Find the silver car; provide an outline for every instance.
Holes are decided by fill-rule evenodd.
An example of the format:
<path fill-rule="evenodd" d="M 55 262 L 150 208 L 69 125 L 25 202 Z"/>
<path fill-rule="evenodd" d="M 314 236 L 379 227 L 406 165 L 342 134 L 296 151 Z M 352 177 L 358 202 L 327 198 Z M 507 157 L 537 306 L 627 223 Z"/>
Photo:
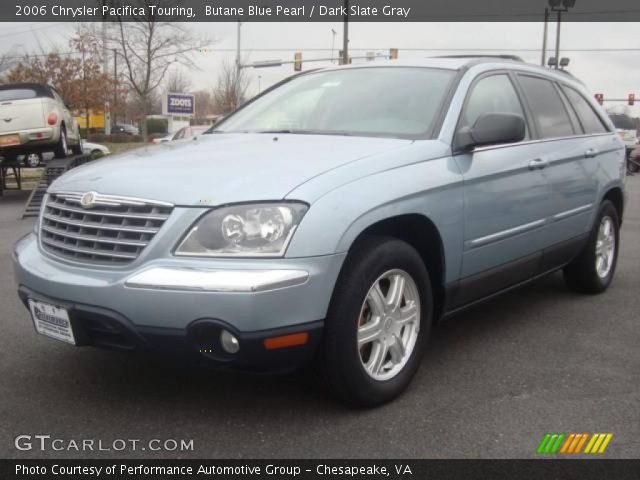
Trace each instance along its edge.
<path fill-rule="evenodd" d="M 70 171 L 50 186 L 36 230 L 18 242 L 13 255 L 19 292 L 39 333 L 71 344 L 180 353 L 219 366 L 259 370 L 288 370 L 313 361 L 334 393 L 350 403 L 372 406 L 389 401 L 406 388 L 418 367 L 434 322 L 552 271 L 563 270 L 569 287 L 592 295 L 608 289 L 615 271 L 624 201 L 624 146 L 610 121 L 581 83 L 565 73 L 500 58 L 441 58 L 394 61 L 324 69 L 293 76 L 245 105 L 206 134 L 190 142 L 169 143 L 94 162 Z"/>
<path fill-rule="evenodd" d="M 35 156 L 40 153 L 53 151 L 56 157 L 63 158 L 67 156 L 70 150 L 75 154 L 82 154 L 80 130 L 70 110 L 56 90 L 48 85 L 32 83 L 16 83 L 0 85 L 0 155 L 8 162 L 15 162 L 18 155 Z"/>

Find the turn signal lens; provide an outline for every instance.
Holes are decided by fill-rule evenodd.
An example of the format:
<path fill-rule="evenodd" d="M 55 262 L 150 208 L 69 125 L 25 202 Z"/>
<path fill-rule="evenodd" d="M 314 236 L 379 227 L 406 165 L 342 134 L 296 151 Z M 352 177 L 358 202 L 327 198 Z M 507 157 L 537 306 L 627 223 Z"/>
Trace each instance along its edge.
<path fill-rule="evenodd" d="M 56 124 L 58 120 L 58 117 L 56 113 L 55 112 L 51 112 L 53 113 L 50 113 L 47 119 L 47 123 L 52 126 Z"/>
<path fill-rule="evenodd" d="M 264 340 L 264 344 L 265 348 L 269 350 L 282 348 L 289 347 L 306 344 L 309 338 L 309 334 L 307 332 L 299 333 L 276 337 L 268 338 Z"/>

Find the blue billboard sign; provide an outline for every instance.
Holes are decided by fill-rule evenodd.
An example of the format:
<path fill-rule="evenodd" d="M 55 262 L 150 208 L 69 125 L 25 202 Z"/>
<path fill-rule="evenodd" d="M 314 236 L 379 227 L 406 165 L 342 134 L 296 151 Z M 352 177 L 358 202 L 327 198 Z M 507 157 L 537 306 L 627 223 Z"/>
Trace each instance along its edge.
<path fill-rule="evenodd" d="M 195 113 L 195 100 L 194 95 L 177 93 L 167 93 L 163 99 L 163 115 L 182 116 L 193 116 Z"/>

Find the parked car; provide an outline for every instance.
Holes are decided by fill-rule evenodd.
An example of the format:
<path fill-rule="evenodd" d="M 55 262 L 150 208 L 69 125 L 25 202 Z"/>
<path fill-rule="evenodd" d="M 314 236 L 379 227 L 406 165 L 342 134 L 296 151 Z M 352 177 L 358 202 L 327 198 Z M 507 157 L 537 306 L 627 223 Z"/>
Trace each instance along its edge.
<path fill-rule="evenodd" d="M 111 154 L 110 150 L 105 146 L 100 144 L 84 141 L 83 141 L 82 145 L 84 154 L 89 155 L 92 159 L 96 159 Z"/>
<path fill-rule="evenodd" d="M 640 169 L 640 145 L 633 150 L 631 152 L 629 156 L 628 168 L 631 173 L 637 173 Z"/>
<path fill-rule="evenodd" d="M 29 309 L 38 332 L 71 344 L 177 352 L 229 368 L 279 371 L 295 368 L 314 359 L 322 377 L 340 398 L 358 405 L 379 405 L 401 394 L 416 372 L 434 322 L 544 275 L 561 269 L 570 288 L 592 294 L 606 291 L 615 273 L 624 203 L 624 144 L 582 83 L 567 75 L 525 63 L 497 58 L 438 58 L 335 67 L 299 74 L 242 106 L 196 142 L 178 142 L 165 149 L 149 149 L 69 171 L 49 186 L 37 233 L 30 233 L 15 245 L 14 262 L 20 297 Z"/>
<path fill-rule="evenodd" d="M 154 139 L 153 143 L 159 144 L 160 143 L 164 143 L 172 141 L 183 140 L 195 137 L 199 135 L 212 128 L 211 125 L 195 125 L 193 126 L 186 126 L 180 129 L 174 133 L 168 135 L 164 137 Z"/>
<path fill-rule="evenodd" d="M 111 133 L 114 134 L 139 135 L 139 130 L 136 126 L 127 124 L 114 124 L 111 128 Z"/>
<path fill-rule="evenodd" d="M 63 158 L 67 156 L 70 150 L 74 153 L 81 153 L 81 139 L 78 126 L 69 107 L 54 88 L 48 85 L 32 83 L 13 83 L 0 86 L 0 155 L 8 162 L 14 163 L 19 155 L 31 155 L 31 162 L 42 152 L 53 151 L 56 157 Z"/>
<path fill-rule="evenodd" d="M 632 118 L 624 114 L 610 114 L 609 116 L 615 127 L 617 132 L 625 144 L 628 153 L 638 146 L 637 128 Z"/>

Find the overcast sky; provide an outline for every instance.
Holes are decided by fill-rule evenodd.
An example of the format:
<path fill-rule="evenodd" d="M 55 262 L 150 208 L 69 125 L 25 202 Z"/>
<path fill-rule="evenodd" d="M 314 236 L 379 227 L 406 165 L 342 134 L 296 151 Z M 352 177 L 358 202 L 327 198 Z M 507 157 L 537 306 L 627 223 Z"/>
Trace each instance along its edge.
<path fill-rule="evenodd" d="M 529 62 L 540 64 L 543 29 L 543 22 L 511 23 L 479 23 L 350 23 L 350 46 L 352 55 L 365 55 L 367 51 L 387 52 L 390 47 L 398 48 L 402 58 L 465 53 L 506 53 L 519 55 Z M 571 57 L 570 70 L 585 82 L 593 93 L 600 92 L 611 98 L 626 98 L 629 92 L 636 92 L 636 97 L 640 99 L 640 23 L 593 23 L 570 22 L 562 24 L 561 43 L 561 56 Z M 303 51 L 303 59 L 330 57 L 335 30 L 335 57 L 342 44 L 342 23 L 242 23 L 242 49 L 245 62 L 276 59 L 293 60 L 294 51 Z M 213 42 L 209 51 L 193 54 L 201 69 L 189 73 L 195 90 L 212 87 L 222 61 L 233 61 L 235 54 L 237 25 L 233 23 L 190 23 L 188 27 L 198 34 L 206 35 Z M 73 23 L 3 23 L 0 37 L 4 50 L 19 54 L 43 49 L 47 51 L 56 47 L 67 51 L 67 43 L 75 27 Z M 259 82 L 262 89 L 293 73 L 293 65 L 248 71 L 251 79 L 251 91 L 257 92 Z M 549 55 L 553 55 L 555 43 L 555 23 L 550 23 L 548 38 Z M 610 51 L 580 52 L 575 49 L 636 49 L 624 51 Z M 451 49 L 487 49 L 482 51 L 431 51 L 427 49 Z M 323 66 L 322 62 L 303 64 L 305 68 Z M 640 116 L 640 106 L 632 109 L 633 115 Z"/>

